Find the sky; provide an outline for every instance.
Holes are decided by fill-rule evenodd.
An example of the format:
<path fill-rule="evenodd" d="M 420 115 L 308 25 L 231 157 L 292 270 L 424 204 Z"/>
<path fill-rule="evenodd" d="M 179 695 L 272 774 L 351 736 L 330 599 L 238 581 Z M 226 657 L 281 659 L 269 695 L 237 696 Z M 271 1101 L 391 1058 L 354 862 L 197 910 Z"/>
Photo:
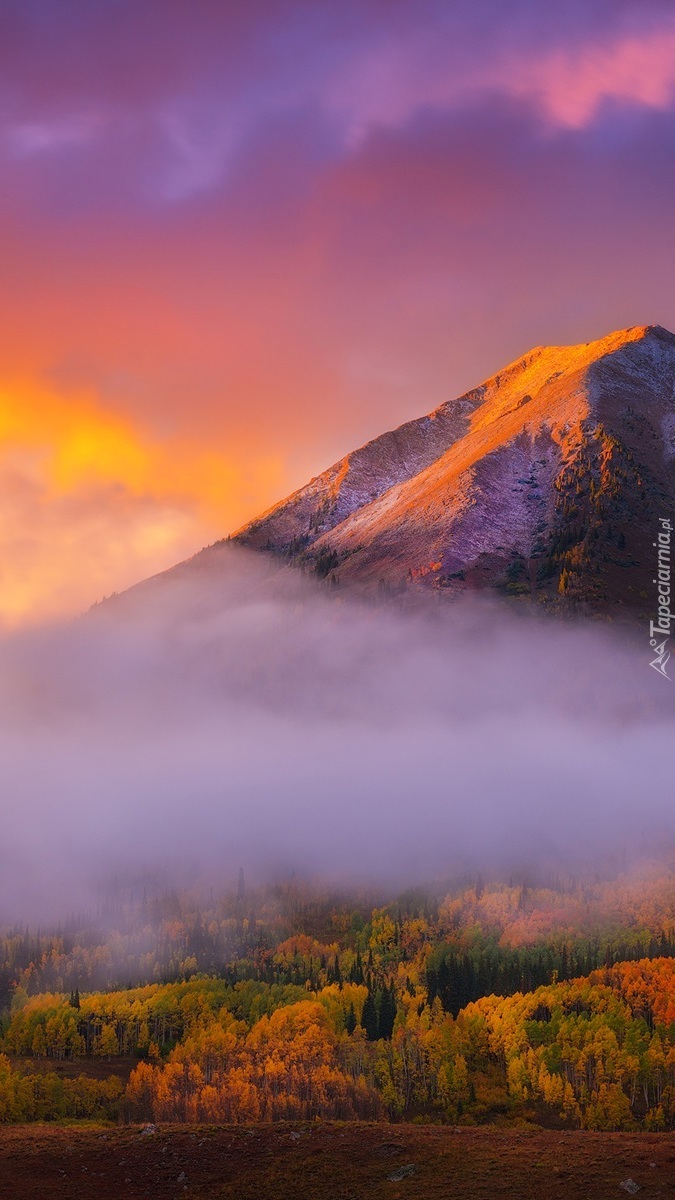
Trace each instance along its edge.
<path fill-rule="evenodd" d="M 675 9 L 656 0 L 401 2 L 394 0 L 227 0 L 0 0 L 0 625 L 18 626 L 84 610 L 95 600 L 172 564 L 233 530 L 363 441 L 472 387 L 534 345 L 586 342 L 617 328 L 655 322 L 675 329 Z"/>

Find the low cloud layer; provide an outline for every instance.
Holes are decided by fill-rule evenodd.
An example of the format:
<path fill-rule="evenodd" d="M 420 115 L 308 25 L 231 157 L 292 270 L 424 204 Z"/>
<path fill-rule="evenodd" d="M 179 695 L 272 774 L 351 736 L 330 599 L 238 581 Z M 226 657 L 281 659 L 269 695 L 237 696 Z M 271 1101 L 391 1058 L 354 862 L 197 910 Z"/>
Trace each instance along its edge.
<path fill-rule="evenodd" d="M 115 873 L 167 866 L 170 871 L 195 870 L 230 880 L 239 863 L 255 874 L 294 869 L 354 879 L 406 881 L 439 878 L 466 862 L 488 868 L 536 859 L 547 863 L 590 862 L 622 849 L 640 853 L 672 837 L 674 830 L 671 737 L 675 697 L 671 684 L 650 670 L 647 639 L 598 627 L 581 629 L 513 614 L 486 602 L 411 611 L 377 607 L 324 592 L 311 580 L 249 552 L 223 544 L 188 565 L 99 607 L 73 624 L 14 634 L 0 645 L 0 753 L 3 764 L 3 832 L 0 853 L 0 917 L 51 914 L 91 903 L 101 885 Z"/>

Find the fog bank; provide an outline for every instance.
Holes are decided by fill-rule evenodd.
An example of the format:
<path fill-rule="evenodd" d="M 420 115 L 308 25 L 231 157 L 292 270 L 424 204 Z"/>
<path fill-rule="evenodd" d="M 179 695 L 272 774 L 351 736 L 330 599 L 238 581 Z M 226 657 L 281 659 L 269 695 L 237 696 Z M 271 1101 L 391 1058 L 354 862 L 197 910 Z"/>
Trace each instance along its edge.
<path fill-rule="evenodd" d="M 4 825 L 0 847 L 0 921 L 81 906 L 114 871 L 183 863 L 230 875 L 240 864 L 253 873 L 298 869 L 356 879 L 415 881 L 442 876 L 464 861 L 489 867 L 534 857 L 555 863 L 662 844 L 675 834 L 672 746 L 675 688 L 649 668 L 649 641 L 597 625 L 584 628 L 518 615 L 484 601 L 407 612 L 348 599 L 254 553 L 225 544 L 70 623 L 9 636 L 0 645 L 0 752 Z"/>

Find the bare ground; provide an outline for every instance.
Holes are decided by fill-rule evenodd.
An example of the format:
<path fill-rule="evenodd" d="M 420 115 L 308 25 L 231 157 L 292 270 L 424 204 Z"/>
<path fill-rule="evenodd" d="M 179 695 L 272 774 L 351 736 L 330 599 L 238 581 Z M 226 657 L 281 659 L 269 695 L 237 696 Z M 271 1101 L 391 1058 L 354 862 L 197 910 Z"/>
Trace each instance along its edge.
<path fill-rule="evenodd" d="M 629 1179 L 639 1185 L 639 1200 L 675 1196 L 675 1134 L 614 1134 L 433 1126 L 324 1123 L 244 1127 L 159 1127 L 154 1134 L 143 1134 L 140 1127 L 8 1126 L 0 1129 L 0 1194 L 14 1200 L 119 1200 L 123 1197 L 208 1198 L 212 1200 L 376 1200 L 499 1200 L 563 1200 L 621 1200 L 631 1193 L 619 1186 Z M 415 1170 L 397 1181 L 388 1177 L 411 1165 Z"/>

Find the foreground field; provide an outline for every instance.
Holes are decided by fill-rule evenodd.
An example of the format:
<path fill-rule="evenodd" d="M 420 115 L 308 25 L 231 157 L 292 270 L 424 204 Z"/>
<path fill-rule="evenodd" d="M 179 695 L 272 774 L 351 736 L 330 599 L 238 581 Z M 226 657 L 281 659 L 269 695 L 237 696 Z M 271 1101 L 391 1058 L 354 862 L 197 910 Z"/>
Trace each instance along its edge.
<path fill-rule="evenodd" d="M 675 1197 L 675 1135 L 575 1132 L 399 1125 L 322 1123 L 243 1127 L 160 1127 L 152 1134 L 140 1128 L 32 1126 L 8 1127 L 0 1131 L 0 1175 L 3 1195 L 19 1200 L 48 1197 L 52 1200 L 109 1200 L 151 1196 L 237 1200 L 358 1200 L 385 1197 L 389 1200 L 491 1200 L 502 1197 L 509 1200 L 606 1200 L 631 1194 L 620 1186 L 630 1179 L 639 1186 L 639 1198 Z"/>

